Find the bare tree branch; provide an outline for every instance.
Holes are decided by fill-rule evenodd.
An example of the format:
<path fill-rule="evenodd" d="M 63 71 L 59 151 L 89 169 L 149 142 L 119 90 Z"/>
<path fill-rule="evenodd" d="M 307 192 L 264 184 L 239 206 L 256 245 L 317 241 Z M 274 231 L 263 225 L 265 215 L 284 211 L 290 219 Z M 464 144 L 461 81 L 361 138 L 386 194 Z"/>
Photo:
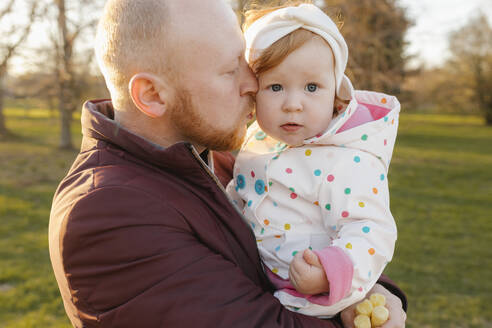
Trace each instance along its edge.
<path fill-rule="evenodd" d="M 6 7 L 0 12 L 0 19 L 4 17 L 6 15 L 12 11 L 12 8 L 15 0 L 11 0 L 10 3 L 8 3 Z"/>
<path fill-rule="evenodd" d="M 7 46 L 7 50 L 5 55 L 1 62 L 0 63 L 0 70 L 5 68 L 7 64 L 9 59 L 12 57 L 19 45 L 23 43 L 25 41 L 29 34 L 31 29 L 32 24 L 27 23 L 24 27 L 18 39 L 13 43 Z M 30 12 L 29 17 L 29 21 L 34 21 L 38 4 L 38 2 L 34 1 L 32 3 Z"/>

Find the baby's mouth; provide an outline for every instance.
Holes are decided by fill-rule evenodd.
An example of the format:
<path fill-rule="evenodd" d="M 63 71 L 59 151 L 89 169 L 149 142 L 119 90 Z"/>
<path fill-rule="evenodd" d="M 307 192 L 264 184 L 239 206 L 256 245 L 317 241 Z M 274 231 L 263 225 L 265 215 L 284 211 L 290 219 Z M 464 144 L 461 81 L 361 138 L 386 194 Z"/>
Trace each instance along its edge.
<path fill-rule="evenodd" d="M 298 130 L 303 126 L 301 125 L 296 123 L 292 123 L 290 122 L 285 124 L 284 124 L 280 126 L 284 131 L 289 132 L 294 132 Z"/>

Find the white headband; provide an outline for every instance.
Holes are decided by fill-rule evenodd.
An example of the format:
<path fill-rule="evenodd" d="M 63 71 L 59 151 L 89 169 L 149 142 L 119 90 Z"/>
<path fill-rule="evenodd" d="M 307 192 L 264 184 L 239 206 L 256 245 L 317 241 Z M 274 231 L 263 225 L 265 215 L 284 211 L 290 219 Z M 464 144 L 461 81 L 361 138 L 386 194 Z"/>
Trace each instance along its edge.
<path fill-rule="evenodd" d="M 300 28 L 308 30 L 324 38 L 330 46 L 334 55 L 335 63 L 335 70 L 336 92 L 338 96 L 344 99 L 348 99 L 352 98 L 353 89 L 349 80 L 344 74 L 348 59 L 348 49 L 345 41 L 334 22 L 321 10 L 316 6 L 309 4 L 303 4 L 296 7 L 287 7 L 276 10 L 258 19 L 249 27 L 245 33 L 246 47 L 246 61 L 251 62 L 258 58 L 264 50 L 283 37 Z"/>

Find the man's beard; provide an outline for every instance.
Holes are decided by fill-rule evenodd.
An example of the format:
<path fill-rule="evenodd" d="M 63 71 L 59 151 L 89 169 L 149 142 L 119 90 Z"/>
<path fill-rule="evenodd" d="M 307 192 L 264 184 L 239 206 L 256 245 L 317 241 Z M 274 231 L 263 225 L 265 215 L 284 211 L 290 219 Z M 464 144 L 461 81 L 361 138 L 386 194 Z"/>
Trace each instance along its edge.
<path fill-rule="evenodd" d="M 205 121 L 193 102 L 191 95 L 188 91 L 181 88 L 177 93 L 174 105 L 171 112 L 171 117 L 172 121 L 176 126 L 177 131 L 181 134 L 183 138 L 193 144 L 205 147 L 212 150 L 223 151 L 227 151 L 239 149 L 243 142 L 245 136 L 246 126 L 243 122 L 244 117 L 247 113 L 238 117 L 238 122 L 232 126 L 230 130 L 225 131 L 219 130 Z M 252 106 L 252 101 L 250 105 Z"/>

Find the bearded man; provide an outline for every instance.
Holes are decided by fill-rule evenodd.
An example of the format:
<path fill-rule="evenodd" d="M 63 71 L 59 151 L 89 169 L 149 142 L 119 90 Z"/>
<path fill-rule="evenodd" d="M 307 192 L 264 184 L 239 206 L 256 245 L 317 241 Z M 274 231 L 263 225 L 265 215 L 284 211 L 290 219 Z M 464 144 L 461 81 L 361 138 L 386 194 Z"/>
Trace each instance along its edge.
<path fill-rule="evenodd" d="M 244 60 L 244 42 L 233 11 L 223 0 L 108 0 L 98 27 L 95 50 L 98 62 L 113 100 L 87 101 L 82 112 L 83 139 L 81 150 L 69 172 L 60 184 L 54 198 L 49 227 L 50 256 L 67 314 L 75 327 L 340 327 L 340 318 L 321 320 L 287 311 L 272 294 L 273 288 L 264 273 L 253 236 L 222 188 L 231 179 L 234 157 L 224 151 L 239 148 L 246 131 L 246 124 L 252 117 L 253 97 L 257 90 L 257 81 Z M 402 292 L 385 277 L 374 289 L 387 295 L 391 319 L 384 327 L 404 327 L 406 302 Z M 353 308 L 343 315 L 346 326 L 350 326 L 353 315 Z"/>

